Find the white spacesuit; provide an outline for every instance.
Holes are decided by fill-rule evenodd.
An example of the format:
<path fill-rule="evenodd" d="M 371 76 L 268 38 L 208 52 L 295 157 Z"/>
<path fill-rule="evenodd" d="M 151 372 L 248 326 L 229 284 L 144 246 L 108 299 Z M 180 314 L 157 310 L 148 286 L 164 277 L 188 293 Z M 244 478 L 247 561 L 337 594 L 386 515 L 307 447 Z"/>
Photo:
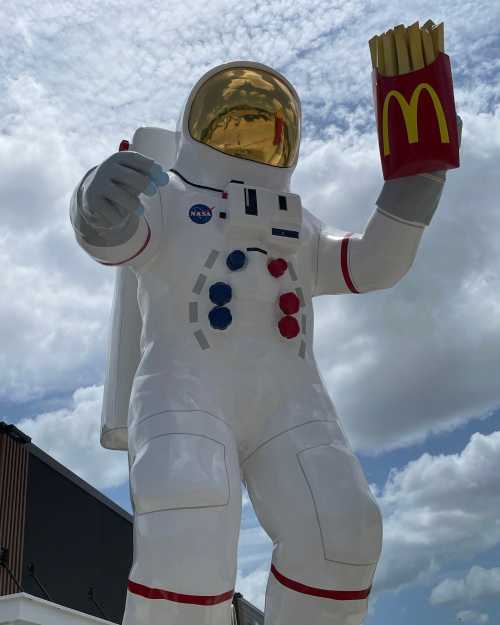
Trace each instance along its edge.
<path fill-rule="evenodd" d="M 300 103 L 294 88 L 278 72 L 257 63 L 235 62 L 212 69 L 195 86 L 186 104 L 178 133 L 155 129 L 138 129 L 128 152 L 119 152 L 86 175 L 74 194 L 70 213 L 78 242 L 95 260 L 108 265 L 121 265 L 117 282 L 111 350 L 103 414 L 103 445 L 129 451 L 131 492 L 134 509 L 134 553 L 124 620 L 125 625 L 228 625 L 234 586 L 243 479 L 261 524 L 275 543 L 264 611 L 267 625 L 359 625 L 363 619 L 382 540 L 381 515 L 322 381 L 312 352 L 314 295 L 362 292 L 391 287 L 410 269 L 423 231 L 439 202 L 444 174 L 419 175 L 386 183 L 363 235 L 353 235 L 328 228 L 301 206 L 300 197 L 290 192 L 290 179 L 297 160 L 300 132 Z M 157 163 L 170 171 L 163 179 Z M 136 210 L 139 196 L 145 213 Z"/>

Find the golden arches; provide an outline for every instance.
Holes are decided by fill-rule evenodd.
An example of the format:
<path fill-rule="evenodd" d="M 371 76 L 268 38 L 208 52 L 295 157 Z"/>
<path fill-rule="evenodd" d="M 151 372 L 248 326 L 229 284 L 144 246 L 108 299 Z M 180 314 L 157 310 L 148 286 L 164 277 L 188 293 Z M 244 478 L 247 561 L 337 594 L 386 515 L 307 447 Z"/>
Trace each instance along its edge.
<path fill-rule="evenodd" d="M 424 89 L 431 97 L 438 122 L 441 141 L 443 143 L 450 143 L 448 128 L 443 108 L 440 99 L 433 87 L 427 83 L 420 83 L 414 90 L 409 103 L 403 95 L 397 90 L 391 90 L 385 97 L 383 108 L 382 128 L 383 138 L 383 151 L 385 156 L 390 155 L 389 126 L 389 122 L 388 117 L 390 101 L 394 96 L 399 104 L 404 118 L 409 144 L 417 143 L 419 139 L 418 132 L 418 106 L 420 94 Z"/>

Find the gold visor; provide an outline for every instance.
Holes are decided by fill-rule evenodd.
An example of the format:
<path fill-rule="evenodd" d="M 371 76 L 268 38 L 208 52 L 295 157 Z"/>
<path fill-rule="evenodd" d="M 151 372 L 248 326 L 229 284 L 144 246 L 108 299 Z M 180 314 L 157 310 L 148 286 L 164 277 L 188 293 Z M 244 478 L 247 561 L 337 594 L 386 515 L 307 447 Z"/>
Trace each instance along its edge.
<path fill-rule="evenodd" d="M 297 100 L 285 83 L 277 77 L 261 69 L 233 67 L 222 71 L 210 77 L 199 89 L 192 102 L 188 123 L 190 135 L 196 140 L 229 155 L 278 167 L 290 167 L 295 161 L 299 145 L 299 106 Z"/>

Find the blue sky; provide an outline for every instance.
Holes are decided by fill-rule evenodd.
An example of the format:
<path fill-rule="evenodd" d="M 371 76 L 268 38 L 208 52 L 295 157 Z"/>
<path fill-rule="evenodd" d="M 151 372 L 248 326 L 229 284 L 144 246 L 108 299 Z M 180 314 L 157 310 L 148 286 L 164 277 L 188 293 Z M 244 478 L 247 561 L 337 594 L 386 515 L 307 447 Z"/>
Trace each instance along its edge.
<path fill-rule="evenodd" d="M 397 24 L 444 20 L 446 49 L 452 61 L 457 109 L 464 121 L 460 170 L 450 172 L 440 206 L 424 237 L 411 272 L 394 289 L 360 296 L 321 297 L 316 303 L 316 355 L 329 391 L 384 513 L 384 548 L 367 623 L 375 625 L 402 618 L 407 623 L 497 623 L 500 613 L 500 478 L 498 469 L 500 454 L 500 225 L 498 167 L 500 156 L 500 5 L 494 1 L 462 2 L 379 3 L 372 1 L 243 0 L 236 5 L 228 0 L 132 3 L 115 0 L 60 1 L 5 0 L 0 9 L 0 198 L 0 248 L 2 303 L 0 310 L 0 419 L 19 424 L 41 447 L 123 505 L 128 506 L 127 464 L 123 454 L 98 448 L 99 417 L 113 274 L 89 260 L 75 244 L 68 220 L 69 195 L 85 171 L 108 155 L 141 124 L 174 128 L 184 100 L 201 73 L 221 62 L 243 58 L 264 62 L 282 71 L 295 85 L 303 102 L 304 137 L 293 185 L 306 207 L 326 222 L 344 230 L 362 232 L 382 185 L 373 111 L 368 38 Z M 245 500 L 240 547 L 239 590 L 261 606 L 271 547 Z"/>

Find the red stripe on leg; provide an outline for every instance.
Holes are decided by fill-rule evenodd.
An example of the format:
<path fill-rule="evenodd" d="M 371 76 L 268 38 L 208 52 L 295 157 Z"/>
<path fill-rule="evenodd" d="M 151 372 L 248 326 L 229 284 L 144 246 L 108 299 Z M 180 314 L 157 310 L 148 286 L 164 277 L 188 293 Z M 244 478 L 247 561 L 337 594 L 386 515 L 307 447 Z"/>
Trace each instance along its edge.
<path fill-rule="evenodd" d="M 217 595 L 189 595 L 172 592 L 167 590 L 148 587 L 129 580 L 128 583 L 128 590 L 133 594 L 138 595 L 147 599 L 162 599 L 180 603 L 200 605 L 214 605 L 222 603 L 231 599 L 235 591 L 233 590 Z"/>
<path fill-rule="evenodd" d="M 372 587 L 362 590 L 343 591 L 330 590 L 319 588 L 311 587 L 286 577 L 278 571 L 273 564 L 270 569 L 274 576 L 283 586 L 300 593 L 318 597 L 344 601 L 353 600 L 359 600 L 366 599 L 370 593 Z"/>
<path fill-rule="evenodd" d="M 349 270 L 348 263 L 348 247 L 351 234 L 347 234 L 342 241 L 341 248 L 341 266 L 344 279 L 347 286 L 351 292 L 356 293 L 360 293 L 355 287 L 352 281 Z"/>

